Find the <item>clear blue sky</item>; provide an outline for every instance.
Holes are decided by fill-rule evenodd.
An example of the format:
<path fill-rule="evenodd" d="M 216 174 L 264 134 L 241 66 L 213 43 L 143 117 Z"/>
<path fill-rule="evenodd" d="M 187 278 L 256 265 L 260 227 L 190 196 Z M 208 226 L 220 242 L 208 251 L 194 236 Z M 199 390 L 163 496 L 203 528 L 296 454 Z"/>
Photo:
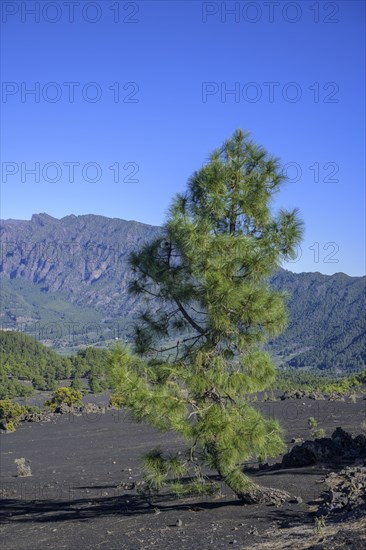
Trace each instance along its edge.
<path fill-rule="evenodd" d="M 122 2 L 105 0 L 97 2 L 28 2 L 2 2 L 2 115 L 2 218 L 29 219 L 33 213 L 46 212 L 55 217 L 91 213 L 154 224 L 163 224 L 172 195 L 184 189 L 188 176 L 207 159 L 207 155 L 237 128 L 250 130 L 254 139 L 287 164 L 291 180 L 276 199 L 275 206 L 299 207 L 307 229 L 298 260 L 286 267 L 294 271 L 346 272 L 351 275 L 365 274 L 365 58 L 365 3 L 360 1 L 320 2 L 257 2 L 228 2 L 172 1 Z M 28 170 L 39 163 L 39 182 Z M 38 4 L 39 14 L 30 12 Z M 35 88 L 36 95 L 26 92 Z"/>

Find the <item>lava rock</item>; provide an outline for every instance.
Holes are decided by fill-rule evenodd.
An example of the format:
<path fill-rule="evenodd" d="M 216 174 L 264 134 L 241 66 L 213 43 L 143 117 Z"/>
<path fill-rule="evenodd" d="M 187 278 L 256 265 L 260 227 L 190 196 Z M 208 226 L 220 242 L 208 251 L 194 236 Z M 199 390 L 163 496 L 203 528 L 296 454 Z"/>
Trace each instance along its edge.
<path fill-rule="evenodd" d="M 344 468 L 340 473 L 333 472 L 326 477 L 325 482 L 329 487 L 323 494 L 323 503 L 318 507 L 317 515 L 322 516 L 326 516 L 334 513 L 349 512 L 366 504 L 366 467 L 356 466 Z"/>
<path fill-rule="evenodd" d="M 47 422 L 51 421 L 51 416 L 49 413 L 43 412 L 34 412 L 32 413 L 27 413 L 23 416 L 22 421 L 27 422 L 37 422 L 35 423 L 42 422 Z"/>
<path fill-rule="evenodd" d="M 357 458 L 366 457 L 366 436 L 360 435 L 354 438 L 350 434 L 339 427 L 333 433 L 331 438 L 322 438 L 314 440 L 308 440 L 300 445 L 296 445 L 283 457 L 281 465 L 284 468 L 302 467 L 334 459 L 351 458 Z"/>

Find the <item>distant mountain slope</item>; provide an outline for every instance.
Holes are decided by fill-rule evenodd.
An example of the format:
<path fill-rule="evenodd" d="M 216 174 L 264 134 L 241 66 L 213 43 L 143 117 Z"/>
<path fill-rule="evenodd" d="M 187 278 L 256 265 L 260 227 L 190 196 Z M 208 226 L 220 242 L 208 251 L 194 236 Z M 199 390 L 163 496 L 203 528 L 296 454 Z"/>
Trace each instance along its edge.
<path fill-rule="evenodd" d="M 79 323 L 83 323 L 100 322 L 103 315 L 94 308 L 77 306 L 71 303 L 64 294 L 58 291 L 52 292 L 45 292 L 40 285 L 22 278 L 14 279 L 8 279 L 2 276 L 1 281 L 1 289 L 2 299 L 1 318 L 4 326 L 11 326 L 13 322 L 26 325 L 30 322 L 41 322 L 48 325 L 63 321 L 72 323 L 77 319 Z"/>
<path fill-rule="evenodd" d="M 58 220 L 46 214 L 37 214 L 29 221 L 5 220 L 0 223 L 0 235 L 2 246 L 0 272 L 11 280 L 20 278 L 37 284 L 44 293 L 59 291 L 74 304 L 97 308 L 105 317 L 114 318 L 119 315 L 129 315 L 134 309 L 135 299 L 127 294 L 127 283 L 129 275 L 127 260 L 130 252 L 143 242 L 153 237 L 159 228 L 132 221 L 131 222 L 94 215 L 77 216 L 71 215 Z"/>
<path fill-rule="evenodd" d="M 1 250 L 0 267 L 0 282 L 3 280 L 2 325 L 20 328 L 22 324 L 73 321 L 86 324 L 92 322 L 108 328 L 107 333 L 113 335 L 113 323 L 128 333 L 128 325 L 139 308 L 140 302 L 128 294 L 127 287 L 130 276 L 127 261 L 130 252 L 155 236 L 161 228 L 134 222 L 93 215 L 77 216 L 71 215 L 58 220 L 46 214 L 37 214 L 30 221 L 4 220 L 0 223 Z M 366 363 L 365 322 L 364 314 L 366 302 L 365 277 L 350 277 L 341 273 L 330 276 L 314 273 L 296 274 L 280 269 L 271 280 L 275 287 L 288 292 L 289 326 L 285 333 L 270 344 L 269 349 L 295 367 L 315 367 L 342 370 L 359 369 Z M 104 327 L 102 332 L 92 335 L 95 339 L 104 337 Z M 64 338 L 58 338 L 58 345 L 66 345 Z"/>
<path fill-rule="evenodd" d="M 285 332 L 279 336 L 273 344 L 272 348 L 288 355 L 297 351 L 297 356 L 288 361 L 289 365 L 296 367 L 312 366 L 322 369 L 328 368 L 346 370 L 362 367 L 366 362 L 366 277 L 351 277 L 341 273 L 328 276 L 317 273 L 305 273 L 295 274 L 288 271 L 280 270 L 272 279 L 272 283 L 275 287 L 288 293 L 289 326 Z"/>

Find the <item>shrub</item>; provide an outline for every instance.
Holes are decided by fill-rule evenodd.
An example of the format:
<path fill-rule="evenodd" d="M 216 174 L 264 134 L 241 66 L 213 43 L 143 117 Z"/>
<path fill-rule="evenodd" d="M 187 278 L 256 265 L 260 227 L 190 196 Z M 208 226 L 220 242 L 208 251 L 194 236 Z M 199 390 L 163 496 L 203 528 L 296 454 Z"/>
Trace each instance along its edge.
<path fill-rule="evenodd" d="M 314 528 L 315 534 L 320 535 L 321 535 L 325 526 L 325 518 L 322 516 L 318 518 L 316 516 L 315 520 L 315 524 Z"/>
<path fill-rule="evenodd" d="M 83 385 L 80 379 L 81 378 L 75 377 L 71 382 L 71 388 L 75 390 L 80 392 L 83 388 Z"/>
<path fill-rule="evenodd" d="M 314 429 L 317 428 L 318 424 L 315 418 L 313 417 L 309 417 L 308 420 L 308 426 L 310 429 Z"/>
<path fill-rule="evenodd" d="M 318 428 L 318 424 L 317 420 L 313 417 L 309 417 L 308 420 L 308 426 L 312 431 L 312 436 L 314 439 L 318 439 L 324 437 L 325 437 L 325 430 L 321 428 Z"/>
<path fill-rule="evenodd" d="M 89 383 L 90 390 L 92 394 L 98 393 L 102 391 L 102 387 L 99 381 L 99 380 L 95 377 L 94 376 L 90 378 Z"/>
<path fill-rule="evenodd" d="M 32 385 L 35 389 L 40 390 L 45 390 L 47 389 L 47 385 L 44 379 L 41 375 L 36 374 L 33 378 L 32 381 Z"/>
<path fill-rule="evenodd" d="M 0 400 L 0 427 L 5 430 L 9 432 L 13 432 L 18 424 L 21 418 L 27 411 L 26 407 L 22 406 L 18 403 L 13 403 L 9 398 L 4 400 Z"/>
<path fill-rule="evenodd" d="M 315 439 L 319 439 L 325 437 L 326 434 L 324 429 L 320 428 L 317 428 L 319 429 L 313 431 L 312 434 L 313 438 Z"/>
<path fill-rule="evenodd" d="M 45 402 L 45 406 L 50 407 L 48 408 L 55 409 L 63 403 L 70 406 L 75 405 L 82 405 L 82 395 L 80 391 L 72 388 L 64 387 L 60 387 L 54 391 L 51 399 Z"/>
<path fill-rule="evenodd" d="M 30 466 L 25 463 L 25 458 L 18 458 L 20 459 L 15 459 L 14 461 L 17 467 L 17 475 L 21 477 L 27 477 L 32 475 Z"/>
<path fill-rule="evenodd" d="M 0 373 L 0 399 L 7 399 L 7 398 L 11 399 L 17 397 L 27 397 L 33 394 L 33 388 L 29 386 L 24 385 L 23 383 L 13 379 L 3 378 Z"/>
<path fill-rule="evenodd" d="M 116 394 L 112 394 L 110 400 L 110 405 L 111 407 L 119 409 L 125 406 L 125 401 L 123 397 L 123 396 Z"/>

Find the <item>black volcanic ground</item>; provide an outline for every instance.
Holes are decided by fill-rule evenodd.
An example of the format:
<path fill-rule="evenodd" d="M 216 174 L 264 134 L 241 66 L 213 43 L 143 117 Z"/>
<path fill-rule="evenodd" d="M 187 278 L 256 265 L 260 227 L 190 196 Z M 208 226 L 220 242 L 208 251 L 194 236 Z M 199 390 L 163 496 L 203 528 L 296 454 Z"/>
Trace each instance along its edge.
<path fill-rule="evenodd" d="M 90 548 L 123 549 L 218 549 L 231 547 L 240 548 L 316 548 L 305 541 L 313 537 L 312 504 L 325 487 L 319 482 L 330 469 L 330 465 L 318 465 L 301 469 L 256 472 L 251 475 L 262 485 L 285 489 L 304 500 L 301 504 L 285 504 L 278 508 L 274 506 L 242 506 L 226 487 L 221 498 L 191 498 L 179 500 L 168 495 L 156 497 L 151 505 L 135 490 L 124 489 L 124 485 L 141 480 L 140 457 L 145 450 L 160 444 L 169 449 L 178 449 L 181 443 L 173 433 L 161 434 L 148 426 L 135 424 L 124 411 L 109 410 L 103 415 L 73 416 L 63 415 L 48 423 L 23 423 L 14 434 L 0 434 L 1 452 L 1 481 L 2 505 L 0 534 L 2 548 L 8 550 L 69 549 L 85 550 Z M 286 440 L 289 445 L 293 436 L 310 437 L 306 418 L 313 416 L 318 419 L 319 427 L 325 428 L 329 437 L 337 425 L 354 433 L 360 433 L 361 422 L 366 419 L 366 400 L 360 400 L 356 403 L 305 400 L 267 402 L 258 404 L 266 414 L 278 417 L 286 429 Z M 14 459 L 21 457 L 29 460 L 33 475 L 27 478 L 17 478 Z M 356 539 L 361 528 L 356 528 L 354 548 L 362 548 L 363 542 Z M 353 542 L 346 535 L 344 545 L 332 547 L 352 548 Z M 105 402 L 105 397 L 99 396 L 99 402 Z M 176 526 L 177 520 L 181 520 L 182 526 Z"/>

